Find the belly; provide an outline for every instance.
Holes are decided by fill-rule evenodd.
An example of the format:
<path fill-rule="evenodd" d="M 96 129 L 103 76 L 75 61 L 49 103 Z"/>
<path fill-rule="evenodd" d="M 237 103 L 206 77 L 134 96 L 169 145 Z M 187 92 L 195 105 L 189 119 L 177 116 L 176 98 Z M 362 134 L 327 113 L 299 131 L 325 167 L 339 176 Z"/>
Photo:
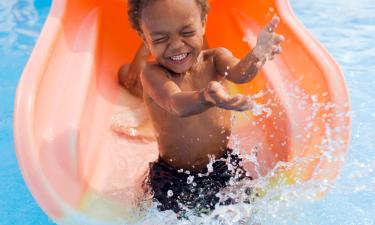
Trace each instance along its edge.
<path fill-rule="evenodd" d="M 197 171 L 203 169 L 209 162 L 209 156 L 219 158 L 225 153 L 231 132 L 231 128 L 230 119 L 231 115 L 230 111 L 220 109 L 215 107 L 208 110 L 198 115 L 182 118 L 166 114 L 151 115 L 157 134 L 157 139 L 159 147 L 159 151 L 160 157 L 174 167 Z"/>
<path fill-rule="evenodd" d="M 205 132 L 189 132 L 187 131 L 179 132 L 180 135 L 173 135 L 161 136 L 158 140 L 160 157 L 174 167 L 197 171 L 203 169 L 209 162 L 210 158 L 220 158 L 226 151 L 229 139 L 230 129 L 226 128 L 227 129 L 213 130 L 205 130 Z"/>

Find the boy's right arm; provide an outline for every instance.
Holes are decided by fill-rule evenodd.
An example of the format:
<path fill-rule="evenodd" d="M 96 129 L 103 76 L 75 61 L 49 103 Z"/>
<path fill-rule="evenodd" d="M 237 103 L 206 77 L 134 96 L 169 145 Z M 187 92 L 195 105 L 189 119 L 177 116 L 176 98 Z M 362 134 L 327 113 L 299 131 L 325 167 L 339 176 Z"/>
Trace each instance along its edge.
<path fill-rule="evenodd" d="M 143 89 L 147 96 L 151 97 L 155 103 L 170 113 L 180 117 L 184 117 L 201 113 L 202 112 L 213 106 L 210 102 L 206 101 L 202 93 L 204 92 L 194 91 L 181 91 L 177 84 L 168 78 L 162 68 L 155 65 L 148 65 L 145 69 L 141 75 L 141 79 L 143 87 Z"/>
<path fill-rule="evenodd" d="M 230 110 L 244 111 L 249 109 L 250 101 L 246 96 L 238 95 L 233 97 L 228 95 L 223 86 L 218 82 L 214 81 L 210 82 L 207 88 L 199 91 L 181 91 L 177 84 L 168 78 L 162 68 L 154 65 L 148 65 L 141 75 L 141 79 L 144 92 L 153 99 L 155 103 L 170 113 L 180 117 L 185 117 L 201 113 L 214 106 Z"/>

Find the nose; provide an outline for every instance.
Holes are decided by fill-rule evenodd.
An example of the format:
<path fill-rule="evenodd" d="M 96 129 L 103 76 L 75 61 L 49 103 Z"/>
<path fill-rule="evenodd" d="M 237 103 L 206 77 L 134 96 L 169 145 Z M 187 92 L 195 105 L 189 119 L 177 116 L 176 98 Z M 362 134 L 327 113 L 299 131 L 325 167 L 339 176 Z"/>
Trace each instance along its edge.
<path fill-rule="evenodd" d="M 172 37 L 169 47 L 173 54 L 174 53 L 180 53 L 180 52 L 185 45 L 184 41 L 179 37 L 174 37 L 173 39 Z"/>

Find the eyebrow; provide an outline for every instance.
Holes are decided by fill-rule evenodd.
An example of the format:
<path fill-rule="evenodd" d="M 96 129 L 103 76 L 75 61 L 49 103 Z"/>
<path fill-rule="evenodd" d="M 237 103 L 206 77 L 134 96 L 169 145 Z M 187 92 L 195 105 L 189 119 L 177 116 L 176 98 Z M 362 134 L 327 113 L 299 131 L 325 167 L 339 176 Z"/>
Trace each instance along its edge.
<path fill-rule="evenodd" d="M 161 35 L 165 35 L 169 33 L 167 32 L 155 31 L 157 32 L 151 32 L 151 36 Z"/>
<path fill-rule="evenodd" d="M 192 27 L 192 24 L 187 24 L 189 25 L 185 25 L 184 28 L 183 26 L 181 30 L 184 30 L 188 28 Z"/>

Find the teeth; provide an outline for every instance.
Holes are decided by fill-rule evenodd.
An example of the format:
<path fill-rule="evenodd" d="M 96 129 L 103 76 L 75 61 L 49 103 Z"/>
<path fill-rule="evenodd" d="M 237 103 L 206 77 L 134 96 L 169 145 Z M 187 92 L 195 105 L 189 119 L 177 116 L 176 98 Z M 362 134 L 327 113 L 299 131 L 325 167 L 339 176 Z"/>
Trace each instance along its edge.
<path fill-rule="evenodd" d="M 187 53 L 183 53 L 185 54 L 182 54 L 170 57 L 171 59 L 175 61 L 179 61 L 185 59 L 186 58 L 188 54 Z"/>

